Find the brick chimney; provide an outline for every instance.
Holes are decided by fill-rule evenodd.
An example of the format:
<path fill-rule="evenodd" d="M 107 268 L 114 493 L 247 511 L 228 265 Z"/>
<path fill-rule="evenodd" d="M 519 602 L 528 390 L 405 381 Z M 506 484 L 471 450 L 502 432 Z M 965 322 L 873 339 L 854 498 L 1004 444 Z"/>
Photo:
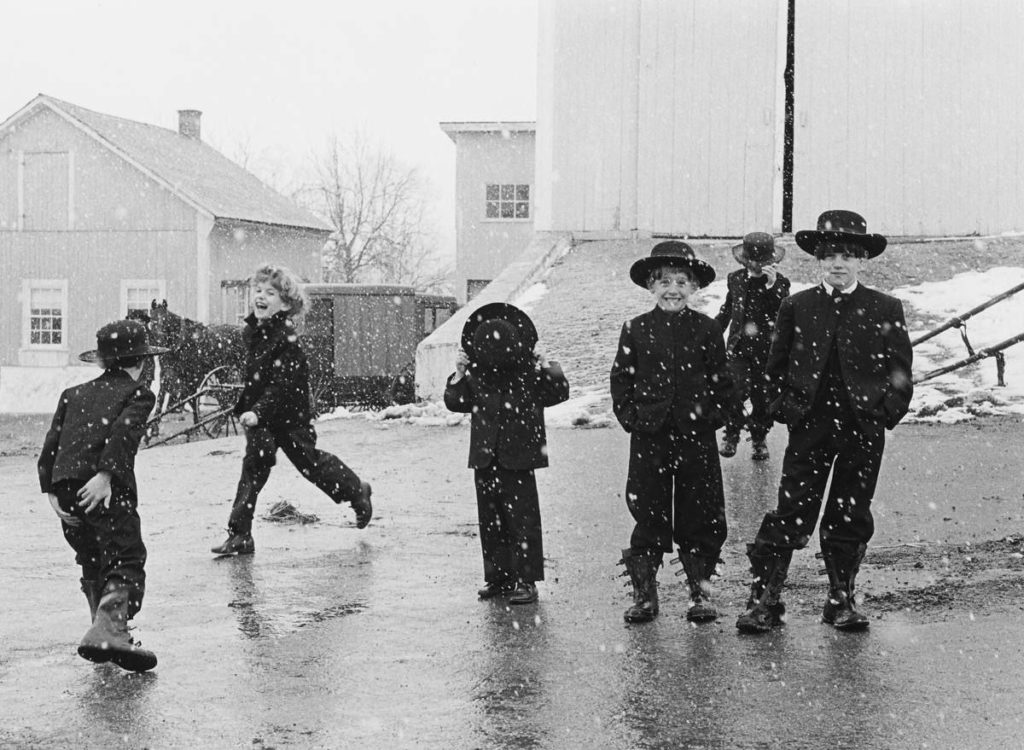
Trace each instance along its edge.
<path fill-rule="evenodd" d="M 179 122 L 179 133 L 183 136 L 197 140 L 201 140 L 201 118 L 202 112 L 198 110 L 187 109 L 185 110 L 178 110 Z"/>

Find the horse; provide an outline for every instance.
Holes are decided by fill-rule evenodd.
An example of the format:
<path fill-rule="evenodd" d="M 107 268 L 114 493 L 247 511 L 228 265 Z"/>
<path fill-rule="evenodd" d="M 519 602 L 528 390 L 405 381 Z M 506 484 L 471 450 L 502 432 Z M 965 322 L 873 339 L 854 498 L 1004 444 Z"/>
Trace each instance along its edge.
<path fill-rule="evenodd" d="M 169 311 L 167 301 L 152 300 L 147 325 L 152 345 L 165 347 L 170 350 L 160 357 L 161 376 L 159 392 L 157 396 L 157 415 L 188 405 L 198 421 L 200 413 L 200 388 L 205 378 L 216 368 L 224 367 L 227 371 L 219 377 L 220 382 L 240 383 L 244 372 L 245 350 L 241 326 L 226 324 L 208 326 Z"/>

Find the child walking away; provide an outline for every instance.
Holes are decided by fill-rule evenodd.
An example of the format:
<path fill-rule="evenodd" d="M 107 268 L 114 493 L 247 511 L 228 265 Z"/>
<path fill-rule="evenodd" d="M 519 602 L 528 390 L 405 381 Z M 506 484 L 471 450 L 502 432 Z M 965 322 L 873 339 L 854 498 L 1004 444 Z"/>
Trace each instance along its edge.
<path fill-rule="evenodd" d="M 614 413 L 631 438 L 625 501 L 635 522 L 628 548 L 623 551 L 622 561 L 633 586 L 633 604 L 623 615 L 627 622 L 649 622 L 659 611 L 656 575 L 664 552 L 671 552 L 673 539 L 678 545 L 680 562 L 688 584 L 690 601 L 686 619 L 696 622 L 715 620 L 717 612 L 710 602 L 710 581 L 727 535 L 723 485 L 714 431 L 722 426 L 732 400 L 733 386 L 727 367 L 721 328 L 716 321 L 686 306 L 695 291 L 712 283 L 716 273 L 708 264 L 696 258 L 691 248 L 681 241 L 665 241 L 653 247 L 650 256 L 636 261 L 629 270 L 632 282 L 652 292 L 655 309 L 624 323 L 609 380 Z"/>
<path fill-rule="evenodd" d="M 774 421 L 769 413 L 768 382 L 765 370 L 772 333 L 781 302 L 789 293 L 790 281 L 774 268 L 785 256 L 784 248 L 775 246 L 773 236 L 763 232 L 751 232 L 744 237 L 742 243 L 732 248 L 734 257 L 745 268 L 729 273 L 727 281 L 727 297 L 715 318 L 723 330 L 729 329 L 726 346 L 727 358 L 737 393 L 727 419 L 720 455 L 728 458 L 736 454 L 741 429 L 746 426 L 751 436 L 753 460 L 767 460 L 770 455 L 765 441 Z M 749 397 L 751 404 L 750 417 L 744 418 L 743 406 Z"/>
<path fill-rule="evenodd" d="M 293 318 L 302 313 L 305 303 L 298 277 L 286 267 L 263 265 L 253 275 L 253 312 L 246 318 L 244 336 L 247 350 L 244 387 L 234 410 L 246 432 L 246 450 L 228 526 L 228 538 L 210 550 L 217 555 L 252 554 L 256 548 L 251 532 L 257 497 L 268 480 L 279 447 L 302 475 L 337 503 L 350 502 L 356 515 L 356 526 L 361 529 L 368 525 L 372 517 L 371 487 L 333 454 L 317 449 L 311 402 L 307 359 L 299 344 Z"/>
<path fill-rule="evenodd" d="M 509 604 L 527 604 L 537 601 L 536 582 L 544 579 L 541 519 L 534 469 L 548 466 L 543 408 L 567 400 L 570 387 L 557 362 L 549 362 L 544 355 L 534 351 L 538 337 L 531 319 L 521 310 L 507 303 L 491 303 L 474 312 L 463 328 L 455 372 L 449 377 L 444 396 L 446 407 L 455 412 L 471 413 L 469 468 L 474 469 L 485 584 L 477 593 L 482 600 L 507 595 Z"/>
<path fill-rule="evenodd" d="M 168 349 L 148 346 L 145 327 L 137 321 L 118 320 L 97 331 L 97 348 L 79 355 L 82 361 L 99 363 L 105 368 L 99 378 L 63 391 L 37 463 L 41 488 L 61 521 L 64 537 L 76 554 L 76 562 L 81 568 L 81 586 L 89 605 L 92 623 L 80 643 L 77 653 L 92 662 L 112 662 L 125 670 L 141 672 L 154 668 L 158 662 L 154 652 L 144 649 L 128 633 L 128 623 L 140 609 L 145 591 L 147 549 L 142 541 L 134 463 L 146 422 L 155 402 L 155 395 L 139 381 L 146 360 Z"/>

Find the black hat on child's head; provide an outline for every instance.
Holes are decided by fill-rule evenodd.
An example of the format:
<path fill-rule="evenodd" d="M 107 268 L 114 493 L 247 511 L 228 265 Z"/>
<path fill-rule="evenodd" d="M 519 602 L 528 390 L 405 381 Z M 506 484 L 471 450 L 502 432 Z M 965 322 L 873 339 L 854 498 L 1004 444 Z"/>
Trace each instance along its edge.
<path fill-rule="evenodd" d="M 523 361 L 532 355 L 537 341 L 537 333 L 533 322 L 524 311 L 508 303 L 497 302 L 484 305 L 472 312 L 462 330 L 461 345 L 471 362 L 489 366 L 499 366 L 515 364 Z"/>
<path fill-rule="evenodd" d="M 147 329 L 143 324 L 135 320 L 118 320 L 101 327 L 97 332 L 97 348 L 79 354 L 80 361 L 95 363 L 144 356 L 154 356 L 168 352 L 168 348 L 147 345 Z"/>
<path fill-rule="evenodd" d="M 829 210 L 820 214 L 817 223 L 817 230 L 803 230 L 796 233 L 795 238 L 797 245 L 806 252 L 816 257 L 820 255 L 818 249 L 820 244 L 834 242 L 851 243 L 862 248 L 867 258 L 873 258 L 881 254 L 886 248 L 887 240 L 882 234 L 868 234 L 865 218 L 855 212 L 846 210 Z"/>
<path fill-rule="evenodd" d="M 708 286 L 715 278 L 715 271 L 709 264 L 697 258 L 692 248 L 684 242 L 676 240 L 669 240 L 658 243 L 653 247 L 649 256 L 638 260 L 633 263 L 629 271 L 630 277 L 635 284 L 647 289 L 650 275 L 654 269 L 666 266 L 688 269 L 694 276 L 698 285 L 702 288 Z"/>

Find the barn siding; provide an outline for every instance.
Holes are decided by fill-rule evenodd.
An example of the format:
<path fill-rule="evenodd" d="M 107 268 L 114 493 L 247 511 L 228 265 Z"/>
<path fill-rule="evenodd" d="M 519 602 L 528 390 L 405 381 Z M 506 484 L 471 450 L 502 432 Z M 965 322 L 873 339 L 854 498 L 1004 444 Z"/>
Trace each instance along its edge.
<path fill-rule="evenodd" d="M 777 35 L 778 5 L 757 0 L 630 0 L 598 6 L 584 0 L 567 0 L 542 8 L 540 75 L 552 77 L 551 85 L 542 84 L 538 109 L 538 193 L 545 203 L 538 211 L 538 229 L 591 231 L 639 229 L 646 232 L 701 235 L 740 234 L 749 229 L 772 226 L 772 189 L 776 168 Z"/>
<path fill-rule="evenodd" d="M 796 0 L 796 103 L 794 227 L 813 226 L 819 212 L 830 207 L 849 207 L 867 216 L 871 230 L 894 235 L 934 235 L 989 234 L 1024 230 L 1024 148 L 1021 124 L 1024 119 L 1024 58 L 1020 41 L 1024 36 L 1024 5 L 1014 0 L 936 0 L 894 3 L 889 0 Z"/>

